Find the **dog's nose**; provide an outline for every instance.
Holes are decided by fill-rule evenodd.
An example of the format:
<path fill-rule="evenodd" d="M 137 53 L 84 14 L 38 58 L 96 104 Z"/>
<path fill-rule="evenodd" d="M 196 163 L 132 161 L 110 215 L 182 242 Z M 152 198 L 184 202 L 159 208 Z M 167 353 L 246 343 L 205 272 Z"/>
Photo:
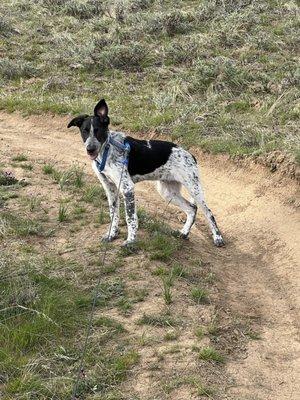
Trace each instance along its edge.
<path fill-rule="evenodd" d="M 96 150 L 96 146 L 87 146 L 87 148 L 86 149 L 89 154 L 93 154 Z"/>

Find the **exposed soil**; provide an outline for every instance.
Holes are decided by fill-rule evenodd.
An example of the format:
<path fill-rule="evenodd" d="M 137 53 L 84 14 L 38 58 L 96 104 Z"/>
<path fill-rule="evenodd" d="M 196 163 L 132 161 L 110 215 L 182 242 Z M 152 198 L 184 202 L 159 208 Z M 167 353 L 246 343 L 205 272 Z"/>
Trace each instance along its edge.
<path fill-rule="evenodd" d="M 300 392 L 300 346 L 299 341 L 300 271 L 299 267 L 300 251 L 299 189 L 295 181 L 272 175 L 260 166 L 253 164 L 246 167 L 240 167 L 222 157 L 214 157 L 198 153 L 198 160 L 208 204 L 214 212 L 227 243 L 226 247 L 219 249 L 214 247 L 203 219 L 200 214 L 190 236 L 188 250 L 191 260 L 202 259 L 209 265 L 209 270 L 217 276 L 216 291 L 223 304 L 219 304 L 222 316 L 222 330 L 231 329 L 226 323 L 226 314 L 237 320 L 249 321 L 259 334 L 260 340 L 243 340 L 236 324 L 237 349 L 231 350 L 225 368 L 220 369 L 220 380 L 224 384 L 222 399 L 251 400 L 297 400 Z M 1 154 L 9 157 L 21 152 L 29 156 L 31 161 L 54 161 L 65 167 L 76 161 L 85 166 L 86 172 L 92 174 L 78 133 L 66 130 L 67 118 L 36 116 L 24 119 L 20 115 L 0 113 L 0 136 Z M 157 377 L 168 370 L 177 375 L 191 368 L 194 358 L 189 350 L 193 339 L 188 335 L 179 338 L 180 349 L 186 349 L 185 359 L 165 355 L 163 372 L 156 368 L 157 355 L 147 345 L 142 350 L 140 365 L 123 391 L 132 391 L 143 399 L 155 399 L 150 393 L 157 383 Z M 166 205 L 152 188 L 153 183 L 146 182 L 136 185 L 138 202 L 146 208 L 165 216 Z M 162 304 L 156 293 L 162 289 L 152 286 L 153 292 L 140 306 L 139 316 L 149 310 L 161 309 Z M 198 398 L 191 396 L 184 385 L 174 389 L 167 398 L 176 400 Z M 178 226 L 182 215 L 170 205 L 167 212 L 171 225 Z M 189 319 L 198 318 L 199 309 L 187 306 L 182 298 L 182 313 L 188 315 Z M 137 314 L 122 321 L 128 331 L 143 330 L 135 325 Z M 226 333 L 218 345 L 233 349 L 234 345 L 226 343 Z M 209 309 L 203 307 L 202 321 L 208 320 Z M 41 181 L 41 190 L 44 194 L 52 190 Z M 207 380 L 210 384 L 210 368 L 206 367 Z M 132 263 L 131 269 L 143 268 Z M 159 334 L 159 328 L 155 328 L 155 335 Z M 65 238 L 61 236 L 60 241 L 64 244 Z M 230 342 L 235 335 L 231 331 Z M 160 343 L 159 352 L 164 350 Z M 174 294 L 180 298 L 181 292 Z M 146 333 L 151 336 L 151 329 Z"/>

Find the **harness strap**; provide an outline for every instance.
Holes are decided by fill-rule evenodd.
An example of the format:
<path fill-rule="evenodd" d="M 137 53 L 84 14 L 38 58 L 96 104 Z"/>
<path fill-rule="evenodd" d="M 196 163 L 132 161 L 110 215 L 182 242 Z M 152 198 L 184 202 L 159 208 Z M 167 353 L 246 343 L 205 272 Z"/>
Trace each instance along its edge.
<path fill-rule="evenodd" d="M 109 148 L 110 148 L 110 144 L 119 149 L 125 152 L 125 157 L 121 162 L 123 165 L 128 166 L 129 159 L 128 158 L 128 154 L 130 150 L 130 144 L 124 140 L 124 144 L 120 142 L 117 141 L 110 136 L 108 141 L 106 145 L 105 146 L 101 161 L 100 163 L 97 159 L 95 160 L 97 168 L 101 174 L 104 169 L 107 161 L 107 160 Z"/>

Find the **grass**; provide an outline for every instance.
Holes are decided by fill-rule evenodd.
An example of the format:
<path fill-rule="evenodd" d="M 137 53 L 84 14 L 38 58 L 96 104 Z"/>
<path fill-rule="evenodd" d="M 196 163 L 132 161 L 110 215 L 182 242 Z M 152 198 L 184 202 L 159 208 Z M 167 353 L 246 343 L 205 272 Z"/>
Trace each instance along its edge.
<path fill-rule="evenodd" d="M 58 221 L 60 222 L 64 222 L 68 220 L 68 210 L 67 206 L 63 203 L 60 203 L 59 207 L 58 216 Z"/>
<path fill-rule="evenodd" d="M 134 132 L 166 134 L 187 147 L 198 146 L 213 153 L 246 154 L 262 154 L 277 149 L 299 154 L 299 72 L 295 50 L 298 43 L 297 1 L 286 3 L 274 0 L 262 3 L 257 0 L 244 4 L 240 2 L 212 2 L 204 0 L 200 3 L 195 1 L 163 2 L 157 0 L 94 2 L 85 0 L 64 2 L 4 0 L 0 10 L 5 17 L 1 20 L 0 31 L 4 56 L 0 63 L 1 94 L 0 107 L 9 111 L 20 110 L 24 113 L 90 113 L 100 93 L 111 104 L 111 120 L 114 126 Z"/>
<path fill-rule="evenodd" d="M 36 210 L 40 209 L 42 200 L 41 199 L 41 198 L 36 197 L 32 195 L 33 196 L 28 197 L 24 197 L 23 199 L 23 203 L 28 206 L 29 211 L 32 212 L 36 211 Z"/>
<path fill-rule="evenodd" d="M 208 386 L 203 384 L 197 376 L 180 376 L 182 377 L 178 377 L 174 378 L 165 384 L 164 389 L 167 394 L 169 394 L 175 389 L 179 388 L 184 385 L 187 385 L 193 388 L 197 396 L 202 396 L 209 397 L 209 398 L 213 395 L 214 391 L 211 387 Z"/>
<path fill-rule="evenodd" d="M 92 184 L 94 185 L 89 185 L 85 187 L 82 197 L 82 201 L 93 204 L 94 206 L 99 207 L 99 206 L 102 202 L 102 200 L 106 200 L 105 194 L 103 189 L 101 185 L 99 184 Z"/>
<path fill-rule="evenodd" d="M 191 296 L 194 301 L 198 304 L 202 304 L 207 302 L 208 300 L 208 294 L 206 290 L 198 287 L 193 287 L 191 291 Z"/>
<path fill-rule="evenodd" d="M 199 351 L 198 355 L 199 359 L 206 361 L 213 361 L 217 363 L 222 363 L 224 362 L 224 358 L 218 351 L 211 347 L 205 347 Z"/>
<path fill-rule="evenodd" d="M 11 236 L 16 235 L 14 236 L 24 237 L 32 235 L 38 235 L 42 233 L 42 226 L 39 221 L 30 218 L 24 218 L 7 211 L 8 212 L 2 212 L 0 218 L 0 236 L 4 237 L 5 236 Z"/>
<path fill-rule="evenodd" d="M 172 293 L 171 289 L 173 285 L 173 277 L 171 274 L 170 276 L 162 278 L 163 290 L 163 296 L 166 304 L 168 305 L 172 303 Z"/>
<path fill-rule="evenodd" d="M 68 169 L 62 171 L 57 169 L 51 164 L 45 164 L 42 168 L 43 173 L 52 177 L 55 182 L 59 185 L 61 190 L 79 190 L 83 188 L 84 184 L 84 174 L 82 168 L 75 164 Z"/>
<path fill-rule="evenodd" d="M 2 375 L 2 382 L 6 387 L 7 396 L 20 399 L 27 392 L 35 393 L 39 398 L 46 398 L 53 389 L 52 384 L 46 385 L 38 370 L 43 366 L 37 359 L 30 367 L 31 360 L 35 353 L 42 352 L 45 361 L 48 357 L 55 358 L 55 352 L 71 357 L 70 341 L 84 320 L 88 302 L 84 293 L 60 278 L 52 278 L 43 274 L 43 258 L 32 256 L 21 260 L 15 257 L 10 265 L 15 274 L 9 274 L 7 270 L 1 268 L 0 290 L 2 294 L 0 305 L 0 328 L 1 332 L 0 337 L 1 347 L 0 360 Z M 1 253 L 1 265 L 5 264 L 9 254 Z M 75 359 L 70 357 L 73 363 Z M 60 378 L 61 383 L 65 380 Z"/>
<path fill-rule="evenodd" d="M 23 154 L 19 154 L 19 155 L 13 157 L 12 160 L 13 161 L 20 162 L 27 161 L 28 159 L 28 157 L 27 156 Z"/>
<path fill-rule="evenodd" d="M 43 173 L 47 175 L 52 175 L 54 173 L 55 169 L 53 165 L 51 164 L 45 164 L 42 168 Z"/>
<path fill-rule="evenodd" d="M 143 325 L 147 325 L 161 327 L 172 327 L 178 325 L 178 321 L 173 318 L 169 313 L 165 313 L 165 314 L 156 315 L 152 314 L 145 314 L 139 319 L 138 324 Z"/>

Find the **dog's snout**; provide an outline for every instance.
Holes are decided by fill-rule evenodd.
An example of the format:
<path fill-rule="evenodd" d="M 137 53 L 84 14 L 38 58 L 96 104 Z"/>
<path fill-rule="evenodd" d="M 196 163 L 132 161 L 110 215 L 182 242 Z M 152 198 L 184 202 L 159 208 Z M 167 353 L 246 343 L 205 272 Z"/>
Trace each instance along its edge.
<path fill-rule="evenodd" d="M 88 145 L 86 149 L 89 154 L 93 154 L 97 149 L 96 146 L 92 145 Z"/>

